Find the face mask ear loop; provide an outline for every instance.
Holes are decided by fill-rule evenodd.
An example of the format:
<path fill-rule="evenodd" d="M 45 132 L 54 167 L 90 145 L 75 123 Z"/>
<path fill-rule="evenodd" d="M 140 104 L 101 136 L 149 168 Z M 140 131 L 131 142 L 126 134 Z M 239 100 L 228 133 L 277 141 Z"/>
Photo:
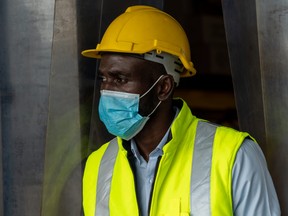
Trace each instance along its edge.
<path fill-rule="evenodd" d="M 155 108 L 153 110 L 147 117 L 150 117 L 155 111 L 161 103 L 163 101 L 159 101 Z"/>
<path fill-rule="evenodd" d="M 150 89 L 154 89 L 153 88 L 160 80 L 164 75 L 161 75 L 154 83 L 144 94 L 139 97 L 139 99 L 140 99 L 150 92 L 152 90 Z M 158 104 L 156 107 L 157 109 Z"/>

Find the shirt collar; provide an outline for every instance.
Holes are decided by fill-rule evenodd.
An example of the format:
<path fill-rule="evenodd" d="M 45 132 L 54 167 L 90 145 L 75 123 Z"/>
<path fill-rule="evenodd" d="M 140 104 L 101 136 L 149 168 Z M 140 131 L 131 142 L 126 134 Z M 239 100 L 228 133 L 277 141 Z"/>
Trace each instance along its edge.
<path fill-rule="evenodd" d="M 163 155 L 163 146 L 167 143 L 170 132 L 170 131 L 172 123 L 166 132 L 162 139 L 154 150 L 149 154 L 149 158 L 152 157 L 158 157 Z M 131 150 L 134 156 L 140 164 L 142 163 L 144 159 L 140 154 L 138 148 L 134 139 L 131 139 Z M 179 107 L 178 109 L 175 105 L 173 108 L 175 112 L 174 120 L 176 118 L 179 113 Z"/>

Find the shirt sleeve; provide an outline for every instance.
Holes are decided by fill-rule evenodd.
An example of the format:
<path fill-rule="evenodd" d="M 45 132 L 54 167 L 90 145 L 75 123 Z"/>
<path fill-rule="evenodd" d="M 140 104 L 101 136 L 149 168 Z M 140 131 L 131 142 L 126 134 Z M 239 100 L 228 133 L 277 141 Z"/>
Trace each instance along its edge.
<path fill-rule="evenodd" d="M 234 216 L 254 216 L 258 215 L 265 216 L 278 216 L 281 214 L 278 200 L 276 192 L 269 172 L 267 166 L 265 158 L 259 146 L 253 141 L 249 139 L 245 139 L 237 154 L 234 165 L 232 175 L 233 204 Z"/>

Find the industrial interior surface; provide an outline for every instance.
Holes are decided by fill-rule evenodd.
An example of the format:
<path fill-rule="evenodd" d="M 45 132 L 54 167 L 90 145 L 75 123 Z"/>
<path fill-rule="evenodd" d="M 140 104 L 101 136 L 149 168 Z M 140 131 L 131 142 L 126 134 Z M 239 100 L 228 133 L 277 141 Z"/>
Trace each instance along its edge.
<path fill-rule="evenodd" d="M 128 0 L 124 1 L 98 0 L 75 1 L 71 0 L 0 0 L 0 7 L 0 142 L 0 215 L 7 216 L 81 216 L 81 185 L 84 162 L 88 155 L 111 137 L 99 121 L 96 107 L 98 102 L 98 86 L 96 78 L 98 62 L 81 56 L 81 51 L 96 46 L 109 23 L 129 6 L 139 4 L 155 6 L 169 13 L 181 23 L 190 40 L 192 60 L 197 70 L 197 76 L 181 80 L 175 95 L 186 99 L 194 114 L 202 118 L 248 132 L 255 137 L 264 152 L 278 195 L 283 215 L 288 215 L 288 87 L 288 0 L 232 0 L 228 1 L 214 0 Z"/>

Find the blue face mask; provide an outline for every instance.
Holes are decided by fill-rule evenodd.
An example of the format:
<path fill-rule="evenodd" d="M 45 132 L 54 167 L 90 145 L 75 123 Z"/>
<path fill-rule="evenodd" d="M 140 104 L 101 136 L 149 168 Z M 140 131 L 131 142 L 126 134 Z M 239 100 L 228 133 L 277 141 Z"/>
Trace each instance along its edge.
<path fill-rule="evenodd" d="M 161 104 L 161 100 L 154 109 L 148 116 L 144 117 L 139 114 L 139 103 L 140 99 L 146 95 L 156 85 L 163 75 L 158 78 L 158 80 L 141 96 L 137 94 L 122 92 L 113 91 L 107 90 L 101 90 L 100 93 L 101 94 L 99 104 L 99 115 L 101 120 L 105 125 L 108 131 L 113 135 L 121 137 L 122 139 L 129 140 L 135 136 L 136 134 L 140 132 L 152 114 L 157 108 Z"/>

